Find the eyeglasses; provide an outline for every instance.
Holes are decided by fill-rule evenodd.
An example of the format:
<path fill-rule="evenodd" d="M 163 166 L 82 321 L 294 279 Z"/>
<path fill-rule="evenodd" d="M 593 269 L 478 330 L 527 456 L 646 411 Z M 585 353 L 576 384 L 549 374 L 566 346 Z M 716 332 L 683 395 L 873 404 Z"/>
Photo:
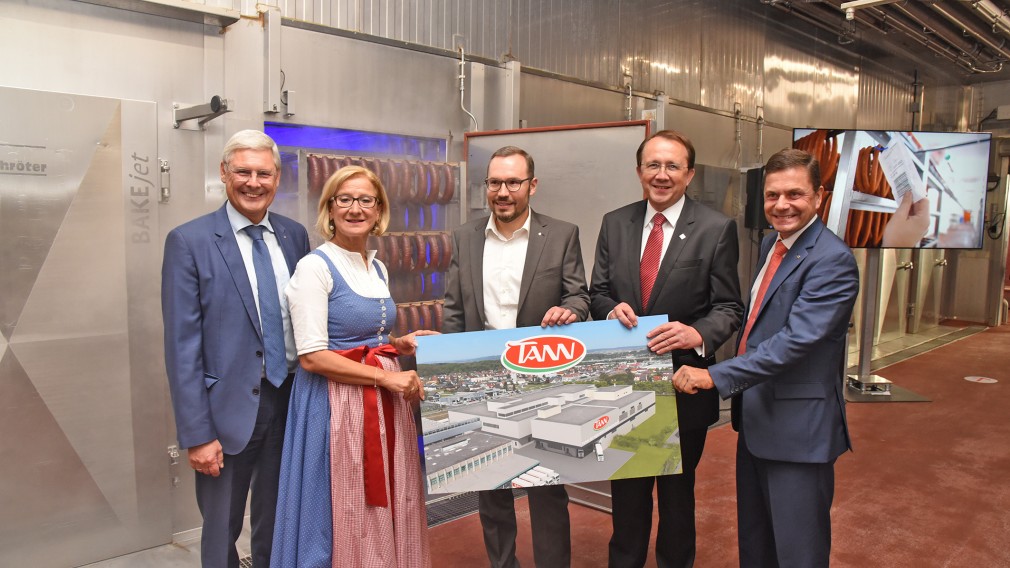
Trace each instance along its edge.
<path fill-rule="evenodd" d="M 350 195 L 342 194 L 331 198 L 329 200 L 341 208 L 350 208 L 356 200 L 361 208 L 366 209 L 373 208 L 378 203 L 378 199 L 376 197 L 367 195 L 359 197 L 351 197 Z"/>
<path fill-rule="evenodd" d="M 495 192 L 500 191 L 503 184 L 511 193 L 519 190 L 524 182 L 530 181 L 534 178 L 530 177 L 523 179 L 515 179 L 515 178 L 504 180 L 489 178 L 485 179 L 484 183 L 488 190 L 488 191 Z"/>
<path fill-rule="evenodd" d="M 256 171 L 244 168 L 232 169 L 229 166 L 229 170 L 238 181 L 245 182 L 249 181 L 251 179 L 256 178 L 260 181 L 266 183 L 273 181 L 277 174 L 275 171 L 268 171 L 264 170 Z"/>
<path fill-rule="evenodd" d="M 664 169 L 669 176 L 688 169 L 683 166 L 673 163 L 662 164 L 658 162 L 649 162 L 641 166 L 643 170 L 644 170 L 650 174 L 655 175 L 659 173 L 661 169 Z"/>

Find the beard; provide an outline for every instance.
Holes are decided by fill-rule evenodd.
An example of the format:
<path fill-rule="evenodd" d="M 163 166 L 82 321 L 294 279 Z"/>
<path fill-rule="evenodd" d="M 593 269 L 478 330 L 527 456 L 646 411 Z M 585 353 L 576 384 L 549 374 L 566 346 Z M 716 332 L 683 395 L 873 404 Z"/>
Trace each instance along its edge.
<path fill-rule="evenodd" d="M 528 209 L 528 204 L 527 204 L 521 208 L 515 207 L 511 214 L 506 214 L 495 212 L 495 218 L 501 223 L 509 223 L 523 216 Z M 511 205 L 516 206 L 516 203 L 512 201 L 506 202 L 496 202 L 496 205 Z"/>

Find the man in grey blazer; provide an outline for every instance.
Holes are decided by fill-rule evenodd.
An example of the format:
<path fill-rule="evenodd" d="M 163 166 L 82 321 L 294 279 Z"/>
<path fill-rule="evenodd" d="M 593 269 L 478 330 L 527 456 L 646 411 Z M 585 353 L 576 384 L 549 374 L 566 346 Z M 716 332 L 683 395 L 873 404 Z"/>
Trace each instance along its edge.
<path fill-rule="evenodd" d="M 253 566 L 269 567 L 282 445 L 295 356 L 294 341 L 283 290 L 299 259 L 309 252 L 307 232 L 298 222 L 268 211 L 277 190 L 280 174 L 280 156 L 275 142 L 262 132 L 247 130 L 236 133 L 225 146 L 219 171 L 229 200 L 217 210 L 173 229 L 166 239 L 162 275 L 162 301 L 166 363 L 179 444 L 188 450 L 188 462 L 195 471 L 197 502 L 203 518 L 201 556 L 203 568 L 239 567 L 235 543 L 242 529 L 247 497 L 252 486 L 251 511 Z M 273 293 L 264 292 L 264 286 L 272 286 Z"/>
<path fill-rule="evenodd" d="M 606 214 L 601 225 L 590 292 L 593 319 L 618 319 L 629 328 L 637 324 L 637 315 L 667 315 L 670 321 L 648 332 L 650 350 L 658 354 L 672 354 L 674 369 L 684 365 L 704 368 L 715 362 L 714 353 L 740 326 L 742 307 L 737 269 L 738 243 L 735 221 L 686 197 L 685 192 L 694 175 L 695 150 L 689 139 L 681 133 L 665 130 L 656 133 L 642 143 L 637 151 L 637 172 L 646 198 Z M 712 392 L 676 396 L 683 474 L 612 481 L 613 527 L 609 560 L 612 567 L 642 567 L 646 560 L 651 530 L 654 484 L 658 494 L 659 524 L 656 542 L 656 560 L 659 567 L 692 567 L 695 555 L 694 472 L 702 455 L 708 427 L 718 420 L 718 399 Z M 641 286 L 650 262 L 655 283 L 647 287 Z"/>
<path fill-rule="evenodd" d="M 834 489 L 834 461 L 851 447 L 846 421 L 843 385 L 848 325 L 859 287 L 859 276 L 855 258 L 845 243 L 823 225 L 816 213 L 824 194 L 817 160 L 804 150 L 788 149 L 775 153 L 766 164 L 764 186 L 764 212 L 774 230 L 761 244 L 746 324 L 737 345 L 739 356 L 704 369 L 683 366 L 675 375 L 674 386 L 683 393 L 712 392 L 732 400 L 732 424 L 738 435 L 736 463 L 739 553 L 741 567 L 828 567 L 831 541 L 830 512 Z"/>
<path fill-rule="evenodd" d="M 453 232 L 452 259 L 447 277 L 442 332 L 447 333 L 531 326 L 563 325 L 587 319 L 589 304 L 578 229 L 575 225 L 531 212 L 528 201 L 537 189 L 533 158 L 521 148 L 507 146 L 496 151 L 491 157 L 485 181 L 488 203 L 493 215 L 469 222 Z M 563 485 L 529 488 L 528 494 L 535 564 L 540 567 L 568 567 L 571 555 L 568 497 Z M 489 560 L 493 568 L 514 568 L 520 566 L 515 556 L 516 520 L 512 490 L 479 492 L 479 511 Z"/>

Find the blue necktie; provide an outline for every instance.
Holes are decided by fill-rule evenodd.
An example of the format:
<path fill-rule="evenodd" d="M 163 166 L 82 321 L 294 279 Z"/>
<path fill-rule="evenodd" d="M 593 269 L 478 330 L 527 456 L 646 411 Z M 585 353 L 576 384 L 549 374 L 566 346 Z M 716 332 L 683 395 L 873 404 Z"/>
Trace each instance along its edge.
<path fill-rule="evenodd" d="M 253 262 L 257 280 L 260 316 L 265 354 L 265 367 L 267 379 L 278 388 L 287 377 L 287 362 L 282 317 L 277 285 L 269 251 L 263 237 L 265 227 L 258 225 L 251 225 L 244 228 L 245 232 L 253 239 Z"/>

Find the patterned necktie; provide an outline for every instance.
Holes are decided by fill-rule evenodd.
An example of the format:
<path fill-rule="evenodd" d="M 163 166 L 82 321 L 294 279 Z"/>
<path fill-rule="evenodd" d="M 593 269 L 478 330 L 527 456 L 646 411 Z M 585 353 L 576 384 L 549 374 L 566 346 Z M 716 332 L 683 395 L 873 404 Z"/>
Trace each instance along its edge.
<path fill-rule="evenodd" d="M 648 237 L 645 249 L 641 259 L 640 268 L 641 293 L 643 313 L 649 304 L 651 294 L 658 272 L 663 240 L 663 233 L 662 226 L 666 218 L 662 213 L 657 213 L 652 220 L 653 226 Z"/>
<path fill-rule="evenodd" d="M 258 225 L 250 225 L 243 229 L 253 240 L 253 262 L 256 275 L 261 325 L 264 345 L 266 378 L 273 384 L 279 387 L 287 377 L 287 364 L 282 317 L 277 285 L 269 250 L 263 238 L 265 227 Z"/>
<path fill-rule="evenodd" d="M 746 350 L 746 341 L 762 304 L 764 297 L 777 269 L 788 250 L 782 241 L 778 240 L 776 243 L 773 255 L 763 276 L 760 286 L 752 304 L 752 307 L 745 327 L 741 337 L 738 349 L 738 355 L 743 354 Z"/>

